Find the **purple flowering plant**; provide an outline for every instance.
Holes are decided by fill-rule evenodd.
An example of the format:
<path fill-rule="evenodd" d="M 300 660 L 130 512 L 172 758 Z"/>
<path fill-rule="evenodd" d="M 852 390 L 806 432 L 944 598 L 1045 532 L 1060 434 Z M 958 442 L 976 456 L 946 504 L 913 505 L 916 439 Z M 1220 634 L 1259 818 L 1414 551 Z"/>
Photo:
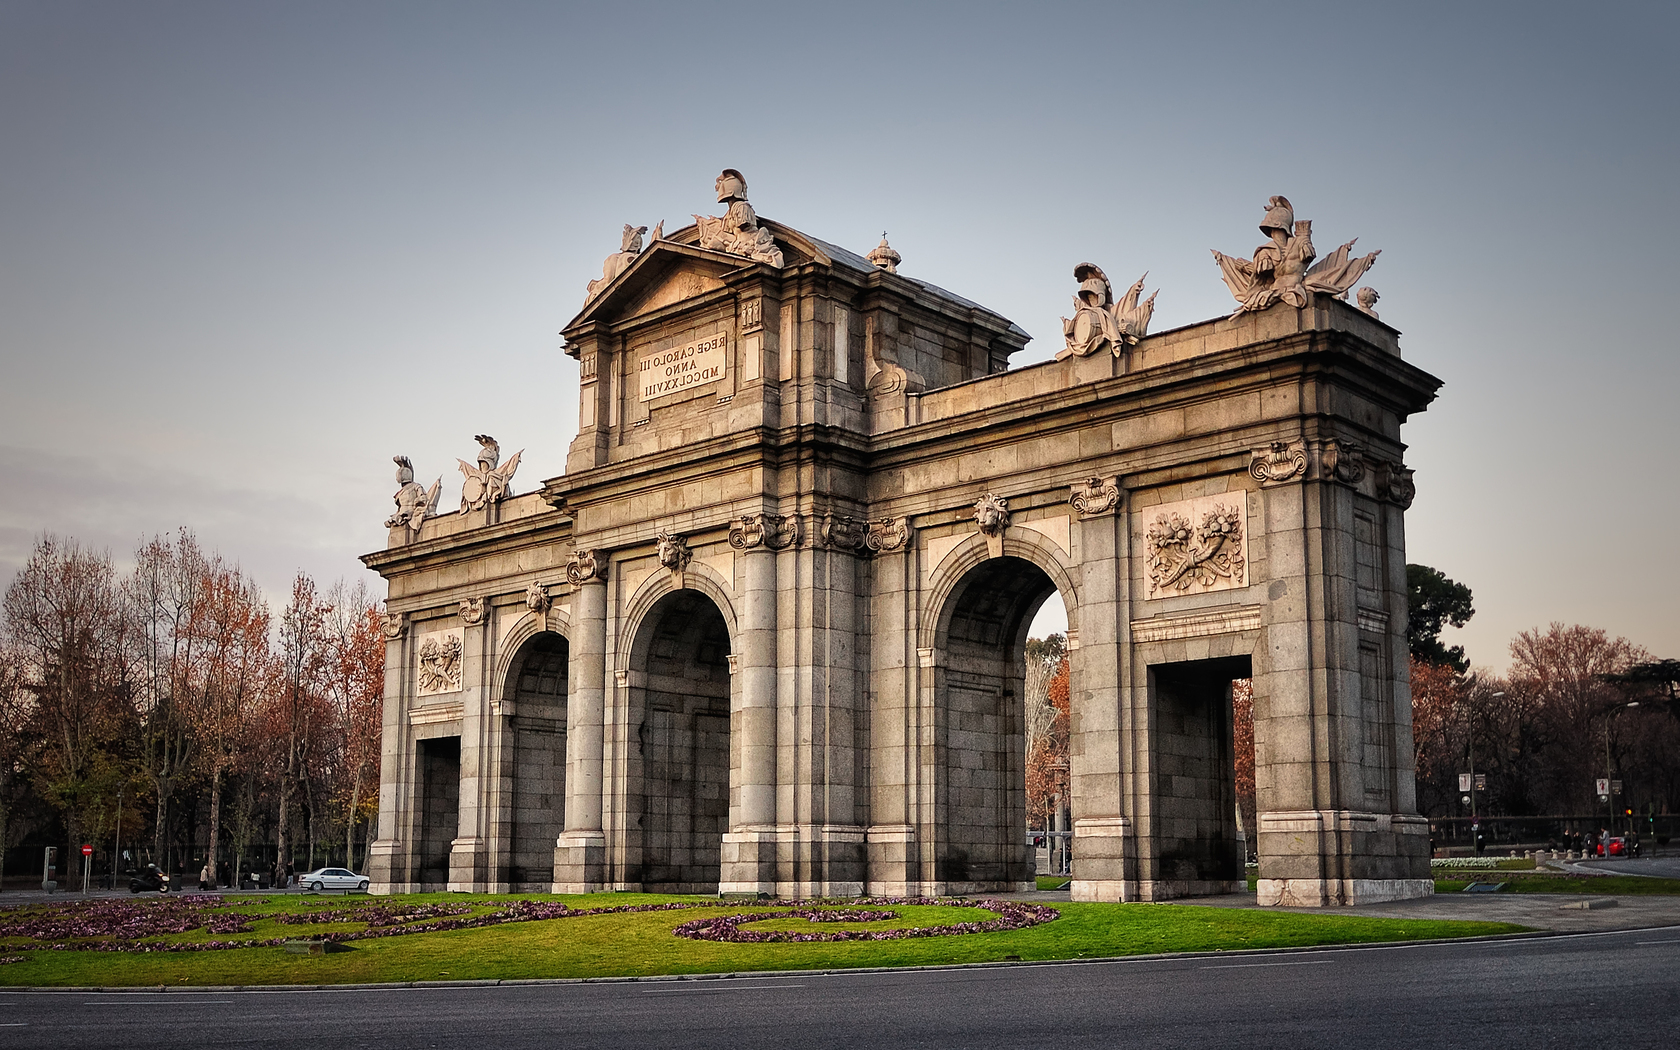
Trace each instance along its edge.
<path fill-rule="evenodd" d="M 298 935 L 339 942 L 586 916 L 716 908 L 717 902 L 689 900 L 573 909 L 560 900 L 511 899 L 490 904 L 355 901 L 304 910 L 263 913 L 241 910 L 265 902 L 204 896 L 131 900 L 115 898 L 61 902 L 49 905 L 0 908 L 0 946 L 14 950 L 160 953 L 207 951 L 280 945 Z M 677 926 L 673 933 L 686 938 L 743 943 L 886 940 L 1023 929 L 1057 918 L 1054 909 L 1000 900 L 971 901 L 959 898 L 892 897 L 833 900 L 776 900 L 754 905 L 755 910 L 693 920 Z M 880 922 L 901 917 L 895 908 L 908 905 L 979 907 L 994 913 L 995 919 L 941 925 L 873 930 L 789 931 L 741 929 L 745 925 L 780 918 L 803 918 L 815 923 Z M 287 936 L 226 938 L 233 934 L 250 934 L 258 921 L 316 929 Z M 6 955 L 0 963 L 20 962 L 25 956 Z M 161 939 L 186 935 L 193 939 Z"/>

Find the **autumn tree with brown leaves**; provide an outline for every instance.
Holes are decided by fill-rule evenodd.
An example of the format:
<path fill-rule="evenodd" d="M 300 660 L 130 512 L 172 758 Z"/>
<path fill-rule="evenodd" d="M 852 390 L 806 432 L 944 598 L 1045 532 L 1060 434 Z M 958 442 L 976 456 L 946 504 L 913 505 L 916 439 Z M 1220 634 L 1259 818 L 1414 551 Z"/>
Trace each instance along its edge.
<path fill-rule="evenodd" d="M 109 804 L 126 773 L 125 744 L 133 738 L 135 724 L 132 638 L 122 594 L 108 555 L 51 537 L 42 537 L 6 592 L 0 625 L 20 667 L 21 686 L 29 693 L 32 729 L 41 742 L 32 764 L 33 778 L 43 797 L 63 818 L 67 841 L 66 877 L 80 876 L 80 866 L 72 873 L 68 857 L 81 858 L 77 845 L 100 830 L 100 825 L 116 814 Z"/>

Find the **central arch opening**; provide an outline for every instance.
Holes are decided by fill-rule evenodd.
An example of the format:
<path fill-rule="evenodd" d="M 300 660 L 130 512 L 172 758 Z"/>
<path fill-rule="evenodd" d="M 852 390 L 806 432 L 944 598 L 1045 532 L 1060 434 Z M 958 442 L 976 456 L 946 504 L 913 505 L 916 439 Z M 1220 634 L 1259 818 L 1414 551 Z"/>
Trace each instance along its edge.
<path fill-rule="evenodd" d="M 513 891 L 547 891 L 553 884 L 554 845 L 564 826 L 569 648 L 565 638 L 554 632 L 541 632 L 524 644 L 511 663 L 503 695 L 513 703 L 506 731 L 510 750 L 511 833 L 504 880 Z"/>
<path fill-rule="evenodd" d="M 728 826 L 730 765 L 730 640 L 727 625 L 716 604 L 698 591 L 682 590 L 667 595 L 654 604 L 640 630 L 635 651 L 641 682 L 632 717 L 638 733 L 641 781 L 641 885 L 647 892 L 716 893 L 719 885 L 722 837 Z"/>
<path fill-rule="evenodd" d="M 960 579 L 947 600 L 938 638 L 941 656 L 935 677 L 935 879 L 950 893 L 1030 889 L 1035 885 L 1035 849 L 1027 836 L 1026 749 L 1026 641 L 1035 613 L 1057 589 L 1049 575 L 1027 559 L 1001 556 L 976 565 Z"/>

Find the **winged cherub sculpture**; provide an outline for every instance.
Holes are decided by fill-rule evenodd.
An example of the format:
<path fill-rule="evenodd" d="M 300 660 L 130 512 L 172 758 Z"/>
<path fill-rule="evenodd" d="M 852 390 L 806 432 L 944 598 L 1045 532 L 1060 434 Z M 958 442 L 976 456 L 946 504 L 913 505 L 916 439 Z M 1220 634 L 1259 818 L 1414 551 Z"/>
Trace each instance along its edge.
<path fill-rule="evenodd" d="M 1074 317 L 1062 319 L 1067 351 L 1076 356 L 1087 356 L 1108 347 L 1115 356 L 1121 356 L 1126 345 L 1134 345 L 1146 335 L 1157 291 L 1140 303 L 1146 274 L 1133 284 L 1118 304 L 1114 301 L 1111 285 L 1101 269 L 1088 261 L 1075 267 L 1074 276 L 1079 283 L 1079 290 L 1074 296 Z"/>
<path fill-rule="evenodd" d="M 1353 259 L 1350 252 L 1357 239 L 1351 240 L 1313 266 L 1316 253 L 1311 240 L 1311 220 L 1295 220 L 1291 202 L 1284 196 L 1271 196 L 1260 229 L 1270 240 L 1256 249 L 1252 261 L 1212 251 L 1226 284 L 1239 305 L 1230 317 L 1234 318 L 1245 312 L 1258 312 L 1280 301 L 1301 309 L 1308 305 L 1310 293 L 1317 292 L 1345 300 L 1348 289 L 1372 266 L 1381 250 Z"/>
<path fill-rule="evenodd" d="M 482 509 L 506 497 L 512 477 L 517 469 L 523 450 L 513 455 L 505 465 L 499 465 L 500 449 L 497 440 L 487 435 L 476 435 L 474 439 L 481 444 L 476 467 L 463 460 L 457 460 L 464 477 L 460 510 L 464 513 L 471 509 Z"/>
<path fill-rule="evenodd" d="M 441 476 L 428 491 L 414 481 L 413 466 L 408 456 L 399 455 L 392 458 L 397 465 L 396 479 L 400 487 L 393 497 L 398 510 L 384 522 L 387 528 L 405 527 L 417 532 L 426 517 L 435 515 L 441 487 Z"/>

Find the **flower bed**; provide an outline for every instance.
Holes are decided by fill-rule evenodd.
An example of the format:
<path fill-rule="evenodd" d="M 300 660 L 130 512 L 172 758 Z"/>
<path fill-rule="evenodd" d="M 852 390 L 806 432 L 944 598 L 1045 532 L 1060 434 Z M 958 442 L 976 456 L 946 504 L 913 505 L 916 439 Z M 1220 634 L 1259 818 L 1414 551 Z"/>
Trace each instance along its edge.
<path fill-rule="evenodd" d="M 252 923 L 270 920 L 285 926 L 361 924 L 363 929 L 331 930 L 315 935 L 318 940 L 341 942 L 576 917 L 718 907 L 707 900 L 573 909 L 561 901 L 518 899 L 494 904 L 487 912 L 463 903 L 379 903 L 356 901 L 303 911 L 262 914 L 237 910 L 258 901 L 229 901 L 214 897 L 184 897 L 153 900 L 108 899 L 66 902 L 39 908 L 0 909 L 0 942 L 9 942 L 12 950 L 172 953 L 280 946 L 300 934 L 231 940 L 216 936 L 202 940 L 159 940 L 202 930 L 213 935 L 253 932 Z M 904 898 L 766 901 L 763 910 L 683 923 L 675 932 L 686 938 L 749 943 L 880 940 L 1017 930 L 1057 918 L 1053 909 L 998 900 L 972 901 L 959 898 Z M 901 913 L 881 907 L 906 905 L 978 907 L 994 912 L 998 917 L 981 921 L 887 930 L 791 931 L 741 930 L 741 925 L 779 918 L 800 918 L 823 923 L 886 921 L 899 918 Z"/>
<path fill-rule="evenodd" d="M 742 913 L 726 916 L 698 919 L 679 925 L 673 932 L 682 937 L 736 943 L 758 943 L 874 941 L 1019 930 L 1054 920 L 1060 913 L 1048 907 L 993 899 L 974 901 L 957 898 L 863 898 L 854 903 L 866 905 L 932 905 L 977 907 L 996 913 L 996 919 L 922 927 L 910 927 L 880 930 L 802 931 L 792 930 L 742 930 L 742 925 L 780 918 L 801 918 L 817 923 L 885 921 L 901 917 L 895 910 L 848 910 L 811 907 L 815 902 L 790 902 L 797 906 L 766 913 Z"/>

